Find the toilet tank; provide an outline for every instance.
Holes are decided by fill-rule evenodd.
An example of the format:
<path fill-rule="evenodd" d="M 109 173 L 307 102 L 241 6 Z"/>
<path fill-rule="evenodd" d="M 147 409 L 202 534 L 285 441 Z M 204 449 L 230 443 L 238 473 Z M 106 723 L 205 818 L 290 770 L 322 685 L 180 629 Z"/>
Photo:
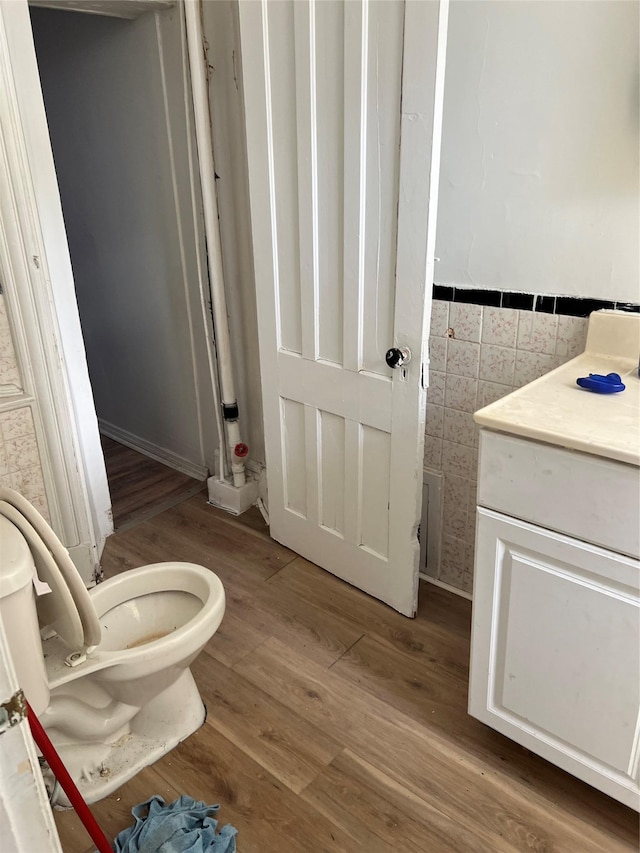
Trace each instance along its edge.
<path fill-rule="evenodd" d="M 37 617 L 33 579 L 35 569 L 29 546 L 20 532 L 8 519 L 0 515 L 0 613 L 19 685 L 36 714 L 41 714 L 49 705 L 49 690 Z"/>

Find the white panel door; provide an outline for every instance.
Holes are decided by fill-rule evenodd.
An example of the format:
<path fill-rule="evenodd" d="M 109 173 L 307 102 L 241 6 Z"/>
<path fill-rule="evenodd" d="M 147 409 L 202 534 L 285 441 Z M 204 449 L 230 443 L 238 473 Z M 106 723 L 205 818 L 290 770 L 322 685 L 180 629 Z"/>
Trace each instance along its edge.
<path fill-rule="evenodd" d="M 433 262 L 446 35 L 447 3 L 324 0 L 320 2 L 263 2 L 239 3 L 264 413 L 271 536 L 324 568 L 409 615 L 415 614 L 417 599 L 418 544 L 427 374 L 425 362 Z M 410 348 L 412 360 L 391 370 L 384 355 L 392 348 Z"/>

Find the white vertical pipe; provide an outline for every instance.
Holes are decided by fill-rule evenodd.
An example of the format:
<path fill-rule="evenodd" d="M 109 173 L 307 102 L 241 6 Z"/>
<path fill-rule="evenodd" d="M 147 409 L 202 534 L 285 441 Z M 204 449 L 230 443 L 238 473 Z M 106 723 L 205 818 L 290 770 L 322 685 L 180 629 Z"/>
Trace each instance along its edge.
<path fill-rule="evenodd" d="M 193 145 L 192 136 L 193 129 L 191 111 L 187 108 L 192 98 L 189 65 L 189 53 L 186 43 L 186 22 L 183 17 L 181 24 L 182 48 L 182 61 L 184 84 L 185 115 L 187 127 L 187 141 L 191 206 L 196 248 L 196 258 L 200 299 L 200 317 L 207 344 L 206 348 L 209 379 L 211 384 L 217 430 L 219 462 L 218 477 L 220 481 L 224 481 L 227 474 L 226 433 L 222 417 L 218 375 L 212 347 L 210 343 L 211 317 L 208 307 L 209 297 L 209 276 L 201 249 L 200 230 L 197 226 L 199 211 L 197 202 L 200 180 L 198 157 Z M 205 239 L 204 255 L 206 253 L 206 237 Z"/>
<path fill-rule="evenodd" d="M 229 405 L 237 404 L 231 354 L 230 338 L 223 272 L 212 138 L 210 119 L 209 96 L 205 66 L 207 59 L 205 54 L 199 0 L 184 0 L 185 17 L 193 99 L 196 139 L 202 188 L 205 230 L 209 263 L 212 303 L 222 402 Z M 245 469 L 243 460 L 235 454 L 236 445 L 241 444 L 239 421 L 225 421 L 234 487 L 245 485 Z"/>

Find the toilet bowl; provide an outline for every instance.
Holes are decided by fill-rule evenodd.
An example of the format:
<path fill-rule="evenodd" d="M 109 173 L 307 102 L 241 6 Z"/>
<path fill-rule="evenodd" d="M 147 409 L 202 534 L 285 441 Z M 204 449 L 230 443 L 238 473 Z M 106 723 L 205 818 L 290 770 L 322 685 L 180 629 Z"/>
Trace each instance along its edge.
<path fill-rule="evenodd" d="M 224 586 L 216 575 L 202 566 L 179 562 L 159 563 L 128 571 L 87 590 L 62 545 L 36 510 L 17 493 L 0 487 L 0 612 L 20 685 L 87 802 L 103 798 L 175 746 L 204 723 L 205 710 L 189 666 L 218 628 L 225 610 Z M 59 803 L 67 804 L 62 794 Z"/>

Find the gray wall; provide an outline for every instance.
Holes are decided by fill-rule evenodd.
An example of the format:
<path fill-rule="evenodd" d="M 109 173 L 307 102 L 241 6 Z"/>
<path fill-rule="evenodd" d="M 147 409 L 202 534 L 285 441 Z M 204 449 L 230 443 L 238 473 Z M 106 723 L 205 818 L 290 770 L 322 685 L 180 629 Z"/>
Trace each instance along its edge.
<path fill-rule="evenodd" d="M 97 411 L 102 421 L 191 465 L 213 467 L 213 449 L 216 440 L 203 323 L 198 313 L 196 232 L 201 233 L 199 214 L 194 217 L 191 201 L 182 56 L 181 20 L 177 10 L 145 15 L 133 21 L 33 8 L 32 21 L 91 378 Z"/>
<path fill-rule="evenodd" d="M 436 280 L 442 283 L 633 301 L 640 301 L 639 264 L 638 4 L 624 0 L 568 0 L 519 2 L 452 0 L 447 57 L 437 249 Z"/>

